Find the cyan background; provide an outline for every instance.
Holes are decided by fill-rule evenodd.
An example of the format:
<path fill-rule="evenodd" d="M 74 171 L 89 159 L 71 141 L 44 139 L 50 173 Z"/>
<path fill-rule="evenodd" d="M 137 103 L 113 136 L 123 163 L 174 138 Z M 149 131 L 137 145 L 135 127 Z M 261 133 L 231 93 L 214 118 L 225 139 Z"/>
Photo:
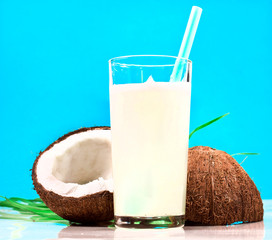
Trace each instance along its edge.
<path fill-rule="evenodd" d="M 84 126 L 109 125 L 108 59 L 118 56 L 134 54 L 154 54 L 177 55 L 192 5 L 203 7 L 203 13 L 190 57 L 193 62 L 193 81 L 191 115 L 191 130 L 201 124 L 225 113 L 230 112 L 229 116 L 195 134 L 190 141 L 190 146 L 199 145 L 206 145 L 232 153 L 243 152 L 259 152 L 260 156 L 250 156 L 242 165 L 257 185 L 263 198 L 272 198 L 270 174 L 272 165 L 271 160 L 271 97 L 272 13 L 272 0 L 266 0 L 212 0 L 208 1 L 152 0 L 125 1 L 115 0 L 93 1 L 89 0 L 65 1 L 26 1 L 0 0 L 0 116 L 0 195 L 10 196 L 37 197 L 32 187 L 31 172 L 32 165 L 38 153 L 63 134 Z M 239 163 L 244 158 L 237 158 Z"/>

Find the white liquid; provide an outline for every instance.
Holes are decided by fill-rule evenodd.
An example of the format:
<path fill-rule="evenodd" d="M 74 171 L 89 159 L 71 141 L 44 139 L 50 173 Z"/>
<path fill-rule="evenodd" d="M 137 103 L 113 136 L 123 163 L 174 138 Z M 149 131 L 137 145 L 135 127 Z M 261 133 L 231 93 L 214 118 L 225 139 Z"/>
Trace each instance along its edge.
<path fill-rule="evenodd" d="M 113 85 L 110 90 L 111 94 L 111 115 L 112 137 L 113 176 L 114 182 L 114 207 L 115 215 L 120 216 L 137 216 L 148 217 L 185 215 L 185 210 L 187 171 L 188 142 L 189 130 L 190 100 L 191 85 L 187 82 L 166 83 L 150 81 L 145 83 Z"/>

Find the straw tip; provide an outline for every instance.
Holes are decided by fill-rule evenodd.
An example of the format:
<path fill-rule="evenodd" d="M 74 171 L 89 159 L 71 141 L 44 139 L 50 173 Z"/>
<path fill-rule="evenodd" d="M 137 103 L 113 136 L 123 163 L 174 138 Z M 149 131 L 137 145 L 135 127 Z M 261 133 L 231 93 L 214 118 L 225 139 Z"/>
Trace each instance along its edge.
<path fill-rule="evenodd" d="M 197 6 L 194 6 L 193 5 L 192 10 L 202 12 L 202 8 L 201 8 Z"/>

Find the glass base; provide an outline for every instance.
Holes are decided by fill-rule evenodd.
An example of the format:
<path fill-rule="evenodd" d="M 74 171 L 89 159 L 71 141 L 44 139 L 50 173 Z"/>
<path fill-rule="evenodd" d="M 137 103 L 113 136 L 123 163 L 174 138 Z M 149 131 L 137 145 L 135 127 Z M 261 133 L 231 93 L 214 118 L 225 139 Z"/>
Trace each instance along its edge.
<path fill-rule="evenodd" d="M 180 215 L 178 216 L 172 216 L 152 217 L 142 217 L 122 216 L 115 216 L 114 218 L 116 227 L 129 228 L 136 228 L 140 229 L 153 228 L 166 228 L 179 227 L 183 227 L 185 222 L 185 215 Z"/>

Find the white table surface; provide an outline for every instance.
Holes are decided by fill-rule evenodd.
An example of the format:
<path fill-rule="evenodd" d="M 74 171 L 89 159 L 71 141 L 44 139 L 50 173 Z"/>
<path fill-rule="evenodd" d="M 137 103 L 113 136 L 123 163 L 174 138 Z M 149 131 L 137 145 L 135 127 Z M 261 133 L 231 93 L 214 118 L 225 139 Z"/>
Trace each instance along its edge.
<path fill-rule="evenodd" d="M 216 239 L 220 240 L 224 239 L 231 240 L 251 240 L 272 239 L 272 200 L 263 200 L 265 213 L 264 216 L 264 221 L 253 223 L 248 223 L 226 226 L 187 226 L 183 228 L 139 230 L 117 229 L 105 227 L 75 226 L 67 226 L 59 224 L 31 222 L 27 222 L 12 220 L 0 220 L 0 239 L 7 240 L 11 239 L 44 240 L 63 240 L 104 239 L 157 239 L 155 240 L 166 239 L 192 240 L 201 239 Z"/>

